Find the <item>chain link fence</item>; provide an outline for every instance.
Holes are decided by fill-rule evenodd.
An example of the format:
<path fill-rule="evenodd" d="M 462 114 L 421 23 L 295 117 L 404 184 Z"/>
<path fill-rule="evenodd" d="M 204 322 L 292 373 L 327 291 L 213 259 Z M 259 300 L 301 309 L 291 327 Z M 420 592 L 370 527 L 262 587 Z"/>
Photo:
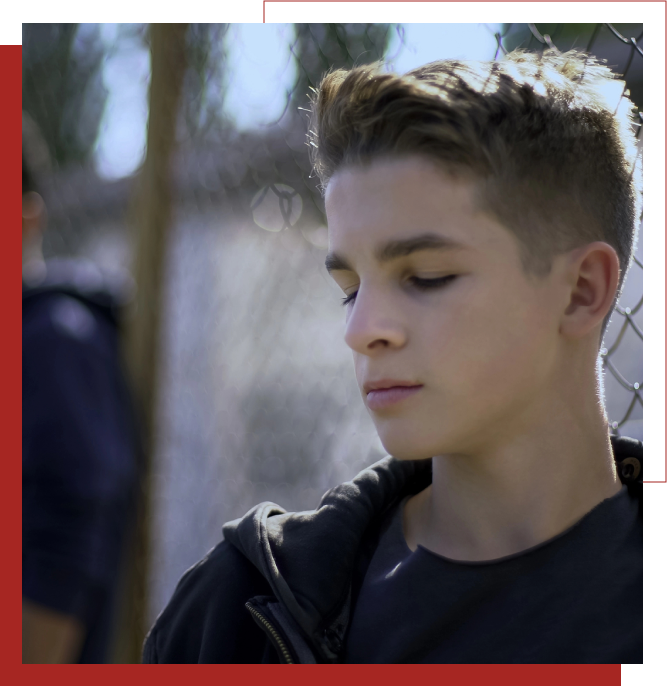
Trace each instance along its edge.
<path fill-rule="evenodd" d="M 385 454 L 359 394 L 349 353 L 343 344 L 344 324 L 337 289 L 323 267 L 328 235 L 321 195 L 311 171 L 306 143 L 308 94 L 327 69 L 384 60 L 397 69 L 420 43 L 416 26 L 383 24 L 314 24 L 245 26 L 195 23 L 187 27 L 186 64 L 172 172 L 173 223 L 167 252 L 156 442 L 152 473 L 148 619 L 152 621 L 168 600 L 181 573 L 221 539 L 221 524 L 266 499 L 290 509 L 313 509 L 326 489 L 348 478 Z M 147 117 L 146 90 L 150 76 L 147 25 L 24 25 L 24 107 L 35 131 L 32 159 L 50 216 L 44 247 L 46 257 L 75 256 L 94 262 L 100 270 L 122 272 L 131 268 L 132 236 L 128 226 Z M 440 58 L 470 56 L 466 50 L 499 59 L 517 46 L 532 50 L 580 48 L 602 59 L 625 80 L 638 110 L 637 135 L 642 148 L 642 26 L 637 24 L 501 24 L 476 26 L 478 39 L 452 53 L 450 25 L 431 25 L 435 52 Z M 632 268 L 604 340 L 605 402 L 612 432 L 642 438 L 642 234 L 640 230 Z M 261 62 L 260 51 L 271 48 L 272 59 Z"/>

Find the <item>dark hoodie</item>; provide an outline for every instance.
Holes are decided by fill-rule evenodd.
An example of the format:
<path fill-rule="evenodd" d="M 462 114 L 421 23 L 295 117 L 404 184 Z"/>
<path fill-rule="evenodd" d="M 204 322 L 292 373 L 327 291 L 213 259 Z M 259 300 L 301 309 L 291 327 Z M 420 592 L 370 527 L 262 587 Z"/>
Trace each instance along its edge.
<path fill-rule="evenodd" d="M 387 457 L 360 473 L 357 477 L 326 492 L 317 510 L 291 514 L 272 503 L 263 503 L 223 527 L 224 540 L 182 576 L 171 600 L 151 629 L 144 646 L 143 663 L 333 663 L 345 661 L 345 642 L 353 609 L 388 511 L 407 496 L 419 492 L 431 482 L 431 460 L 400 461 Z M 642 443 L 631 438 L 611 436 L 619 476 L 641 508 L 641 475 Z"/>
<path fill-rule="evenodd" d="M 139 442 L 135 414 L 120 360 L 118 328 L 118 309 L 127 295 L 127 287 L 103 274 L 91 263 L 80 260 L 53 260 L 24 269 L 22 340 L 23 411 L 22 480 L 22 596 L 35 603 L 81 620 L 87 631 L 79 663 L 105 663 L 108 657 L 122 554 L 134 510 L 138 483 Z"/>

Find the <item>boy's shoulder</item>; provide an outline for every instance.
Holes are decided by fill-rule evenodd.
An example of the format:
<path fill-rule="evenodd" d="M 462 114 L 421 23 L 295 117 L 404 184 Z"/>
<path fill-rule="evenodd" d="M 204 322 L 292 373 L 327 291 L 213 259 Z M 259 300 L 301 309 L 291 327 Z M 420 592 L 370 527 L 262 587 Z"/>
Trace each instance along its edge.
<path fill-rule="evenodd" d="M 330 660 L 341 646 L 342 636 L 350 610 L 350 582 L 367 543 L 368 535 L 390 505 L 408 489 L 422 489 L 430 478 L 430 461 L 420 464 L 400 462 L 386 457 L 362 472 L 354 479 L 327 491 L 317 510 L 289 513 L 273 503 L 261 503 L 239 519 L 229 522 L 223 527 L 224 541 L 211 550 L 207 556 L 184 574 L 167 606 L 153 626 L 144 646 L 144 662 L 263 662 L 275 659 L 267 649 L 267 635 L 259 627 L 246 605 L 251 600 L 273 599 L 282 618 L 282 636 L 297 642 L 303 635 L 316 652 Z"/>
<path fill-rule="evenodd" d="M 254 599 L 271 599 L 281 611 L 271 619 L 289 618 L 280 628 L 285 639 L 304 637 L 318 660 L 335 662 L 339 660 L 355 597 L 373 553 L 379 531 L 389 509 L 400 499 L 425 487 L 431 481 L 431 461 L 400 462 L 392 458 L 385 458 L 362 472 L 353 479 L 327 492 L 316 510 L 289 514 L 273 503 L 263 503 L 223 527 L 224 541 L 211 550 L 205 558 L 187 571 L 179 583 L 169 603 L 154 625 L 145 644 L 144 662 L 190 663 L 194 662 L 241 663 L 277 661 L 270 638 L 255 621 L 245 604 Z M 630 492 L 641 497 L 641 473 L 642 443 L 633 438 L 611 436 L 619 476 Z"/>
<path fill-rule="evenodd" d="M 178 583 L 171 600 L 155 622 L 144 644 L 143 663 L 262 663 L 266 648 L 264 635 L 245 608 L 246 601 L 252 597 L 271 593 L 268 582 L 247 557 L 228 541 L 224 540 L 208 552 L 205 557 L 187 570 Z"/>

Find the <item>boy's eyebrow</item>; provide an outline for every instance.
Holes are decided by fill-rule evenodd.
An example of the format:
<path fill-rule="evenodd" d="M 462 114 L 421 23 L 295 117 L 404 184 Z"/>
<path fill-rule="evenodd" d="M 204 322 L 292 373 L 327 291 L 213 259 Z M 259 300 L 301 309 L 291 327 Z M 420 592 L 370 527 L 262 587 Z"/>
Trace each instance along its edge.
<path fill-rule="evenodd" d="M 433 233 L 425 233 L 411 238 L 390 240 L 377 248 L 375 252 L 375 257 L 379 263 L 384 263 L 398 258 L 407 256 L 417 251 L 430 250 L 452 250 L 468 248 L 468 246 L 454 239 Z M 332 251 L 325 257 L 325 266 L 328 272 L 337 271 L 353 271 L 346 259 Z"/>

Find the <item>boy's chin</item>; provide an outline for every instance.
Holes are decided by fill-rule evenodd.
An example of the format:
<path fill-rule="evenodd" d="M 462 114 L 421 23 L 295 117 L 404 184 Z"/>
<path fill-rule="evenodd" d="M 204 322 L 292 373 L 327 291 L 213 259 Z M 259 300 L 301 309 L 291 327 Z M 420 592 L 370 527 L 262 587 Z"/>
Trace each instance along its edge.
<path fill-rule="evenodd" d="M 434 455 L 438 455 L 457 450 L 461 447 L 459 437 L 450 435 L 444 432 L 439 432 L 435 435 L 430 436 L 413 432 L 411 436 L 409 431 L 377 431 L 385 451 L 396 459 L 403 461 L 424 460 L 432 458 Z"/>
<path fill-rule="evenodd" d="M 402 444 L 402 442 L 392 441 L 381 441 L 384 448 L 387 453 L 396 459 L 401 461 L 422 460 L 428 459 L 432 457 L 433 453 L 428 451 L 426 448 L 420 449 L 420 447 L 413 444 L 411 445 Z"/>
<path fill-rule="evenodd" d="M 404 461 L 425 460 L 430 459 L 433 455 L 419 455 L 414 453 L 408 454 L 400 453 L 398 454 L 387 451 L 391 456 L 400 461 Z"/>

